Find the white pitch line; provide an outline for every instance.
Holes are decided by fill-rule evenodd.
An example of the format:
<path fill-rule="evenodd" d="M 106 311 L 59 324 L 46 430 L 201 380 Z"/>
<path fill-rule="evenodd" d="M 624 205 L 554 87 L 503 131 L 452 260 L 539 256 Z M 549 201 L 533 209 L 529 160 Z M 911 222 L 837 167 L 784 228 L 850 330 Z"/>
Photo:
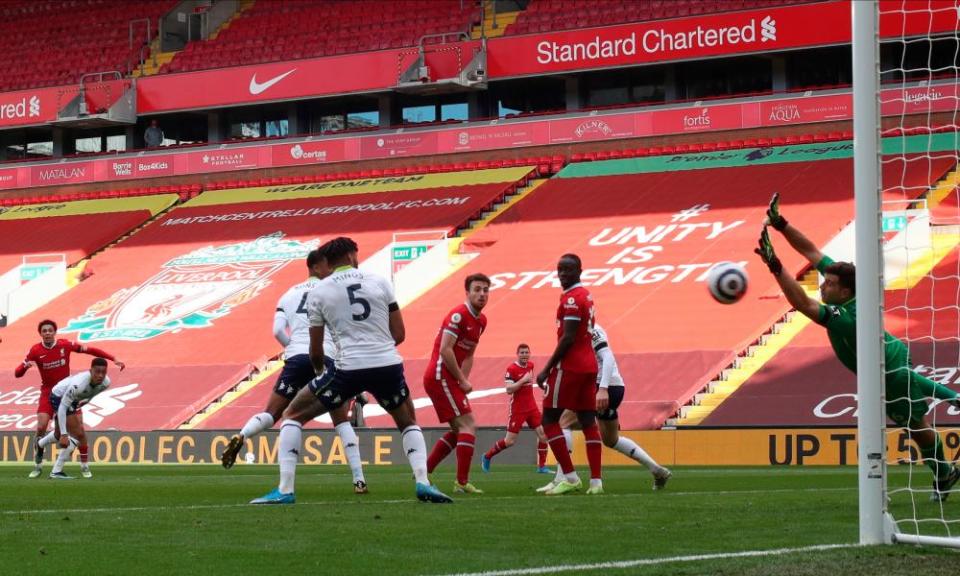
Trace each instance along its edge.
<path fill-rule="evenodd" d="M 561 572 L 578 572 L 590 570 L 597 570 L 620 569 L 674 563 L 685 563 L 712 560 L 757 557 L 771 556 L 789 553 L 809 552 L 858 547 L 859 544 L 848 543 L 844 544 L 814 545 L 802 547 L 722 553 L 704 554 L 641 559 L 633 560 L 604 562 L 600 563 L 527 568 L 477 572 L 469 572 L 450 574 L 443 576 L 521 576 L 556 573 Z"/>
<path fill-rule="evenodd" d="M 265 508 L 286 506 L 254 505 L 247 503 L 220 504 L 146 507 L 118 507 L 24 510 L 0 510 L 0 516 L 70 513 L 101 513 L 155 511 L 225 509 L 247 507 Z M 856 487 L 849 488 L 823 488 L 723 491 L 705 492 L 701 491 L 619 494 L 604 494 L 603 499 L 650 498 L 659 498 L 692 496 L 696 497 L 726 495 L 746 495 L 809 492 L 843 492 L 856 491 Z M 353 500 L 302 502 L 292 506 L 326 506 L 344 504 L 349 505 L 418 503 L 413 497 L 404 499 L 376 500 L 367 499 Z M 480 504 L 491 501 L 540 499 L 548 498 L 541 495 L 531 494 L 527 496 L 469 497 L 456 500 L 455 504 Z M 562 500 L 569 500 L 576 497 L 569 497 Z"/>

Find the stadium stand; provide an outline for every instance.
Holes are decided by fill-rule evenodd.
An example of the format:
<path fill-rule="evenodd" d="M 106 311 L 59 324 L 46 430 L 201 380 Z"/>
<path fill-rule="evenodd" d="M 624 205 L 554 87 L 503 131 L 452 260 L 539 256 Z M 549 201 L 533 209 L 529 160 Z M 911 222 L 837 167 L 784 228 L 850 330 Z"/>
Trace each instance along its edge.
<path fill-rule="evenodd" d="M 129 27 L 130 20 L 148 18 L 154 21 L 177 4 L 171 0 L 140 0 L 133 2 L 122 0 L 9 0 L 0 5 L 0 50 L 4 55 L 0 68 L 0 91 L 25 89 L 78 82 L 84 73 L 117 70 L 126 73 L 128 64 L 139 56 L 140 44 L 130 45 Z"/>
<path fill-rule="evenodd" d="M 856 376 L 840 364 L 830 347 L 825 330 L 811 323 L 787 346 L 704 419 L 701 425 L 715 427 L 774 426 L 856 426 Z M 956 384 L 959 349 L 956 337 L 960 323 L 956 305 L 960 276 L 960 253 L 954 248 L 933 268 L 932 272 L 909 290 L 887 290 L 884 297 L 887 312 L 885 322 L 888 331 L 909 341 L 914 366 L 923 374 L 947 384 Z M 937 422 L 957 423 L 958 418 L 947 411 L 947 404 L 935 408 Z"/>
<path fill-rule="evenodd" d="M 119 200 L 98 200 L 24 206 L 14 208 L 0 209 L 0 237 L 4 238 L 0 246 L 0 274 L 20 264 L 24 256 L 35 254 L 64 253 L 67 265 L 72 265 L 107 245 L 118 237 L 144 223 L 150 218 L 175 203 L 178 197 L 174 195 L 157 195 L 143 198 Z"/>
<path fill-rule="evenodd" d="M 358 241 L 363 259 L 387 246 L 397 231 L 446 229 L 452 231 L 468 222 L 526 178 L 531 167 L 463 173 L 214 192 L 206 193 L 167 213 L 135 235 L 93 259 L 97 274 L 34 314 L 5 329 L 0 361 L 13 367 L 36 337 L 35 324 L 45 316 L 59 319 L 63 337 L 98 343 L 129 363 L 130 367 L 116 382 L 130 393 L 141 392 L 124 410 L 106 416 L 100 427 L 139 430 L 175 428 L 280 351 L 269 330 L 277 298 L 290 286 L 304 279 L 303 257 L 318 241 L 346 233 Z M 0 372 L 0 389 L 22 389 L 33 382 L 14 381 L 9 372 Z M 3 417 L 10 418 L 24 406 L 4 405 Z"/>
<path fill-rule="evenodd" d="M 233 21 L 212 40 L 190 43 L 168 64 L 161 68 L 161 72 L 178 72 L 312 57 L 316 57 L 417 45 L 423 36 L 436 34 L 466 32 L 478 13 L 472 2 L 461 2 L 457 0 L 390 0 L 305 2 L 298 0 L 258 1 Z"/>
<path fill-rule="evenodd" d="M 710 14 L 721 12 L 806 3 L 811 0 L 656 0 L 648 2 L 636 2 L 632 0 L 595 0 L 588 2 L 576 0 L 532 0 L 524 11 L 519 12 L 515 23 L 507 27 L 505 35 L 540 33 L 577 28 Z"/>

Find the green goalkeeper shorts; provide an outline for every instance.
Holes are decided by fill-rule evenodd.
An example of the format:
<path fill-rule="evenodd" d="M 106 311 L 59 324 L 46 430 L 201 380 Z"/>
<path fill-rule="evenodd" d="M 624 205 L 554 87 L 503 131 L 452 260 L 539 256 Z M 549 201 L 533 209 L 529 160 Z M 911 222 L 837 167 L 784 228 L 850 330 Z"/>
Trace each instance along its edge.
<path fill-rule="evenodd" d="M 885 377 L 886 411 L 887 416 L 900 427 L 908 427 L 912 429 L 923 428 L 921 423 L 928 410 L 927 395 L 921 390 L 920 381 L 933 385 L 936 385 L 923 376 L 906 368 L 901 368 L 890 373 Z"/>

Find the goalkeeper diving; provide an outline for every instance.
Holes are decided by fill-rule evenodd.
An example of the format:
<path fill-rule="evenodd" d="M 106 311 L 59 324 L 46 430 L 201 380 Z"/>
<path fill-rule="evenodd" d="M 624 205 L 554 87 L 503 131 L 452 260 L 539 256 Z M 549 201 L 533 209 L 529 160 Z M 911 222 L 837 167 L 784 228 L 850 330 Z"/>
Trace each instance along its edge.
<path fill-rule="evenodd" d="M 779 210 L 779 194 L 773 194 L 756 251 L 776 279 L 789 303 L 798 311 L 826 329 L 833 350 L 842 364 L 855 373 L 857 368 L 856 345 L 856 301 L 855 268 L 851 262 L 836 262 L 819 251 L 817 247 L 795 227 L 789 224 Z M 911 438 L 917 445 L 926 464 L 934 473 L 932 501 L 946 501 L 952 487 L 960 480 L 960 470 L 946 459 L 941 438 L 929 422 L 927 397 L 948 401 L 960 407 L 960 401 L 956 392 L 921 375 L 912 370 L 907 346 L 899 339 L 885 331 L 885 388 L 887 417 L 899 426 L 909 429 Z M 768 226 L 781 233 L 793 249 L 806 258 L 823 276 L 820 292 L 822 304 L 808 297 L 801 286 L 789 273 L 785 273 L 769 237 Z"/>

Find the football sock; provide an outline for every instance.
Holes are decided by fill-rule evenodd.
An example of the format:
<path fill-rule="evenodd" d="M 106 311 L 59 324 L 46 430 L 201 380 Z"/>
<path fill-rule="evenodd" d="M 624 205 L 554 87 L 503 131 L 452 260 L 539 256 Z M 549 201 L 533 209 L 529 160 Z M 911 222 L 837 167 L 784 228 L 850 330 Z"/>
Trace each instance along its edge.
<path fill-rule="evenodd" d="M 946 478 L 949 474 L 951 470 L 950 464 L 946 461 L 946 457 L 943 450 L 943 445 L 939 434 L 937 434 L 934 446 L 921 448 L 921 455 L 923 456 L 925 464 L 933 471 L 935 478 L 940 479 Z"/>
<path fill-rule="evenodd" d="M 592 426 L 583 428 L 583 432 L 585 439 L 587 456 L 590 469 L 591 479 L 600 479 L 602 472 L 601 462 L 603 446 L 598 426 L 595 422 Z"/>
<path fill-rule="evenodd" d="M 538 441 L 537 449 L 538 459 L 538 468 L 543 468 L 546 464 L 547 455 L 548 451 L 548 446 L 546 442 Z M 490 457 L 488 452 L 488 458 Z"/>
<path fill-rule="evenodd" d="M 508 447 L 503 439 L 499 439 L 486 453 L 485 455 L 487 459 L 491 459 L 497 454 Z"/>
<path fill-rule="evenodd" d="M 656 461 L 642 448 L 632 440 L 621 435 L 613 448 L 619 452 L 647 467 L 650 472 L 655 472 L 659 467 Z"/>
<path fill-rule="evenodd" d="M 279 491 L 284 494 L 294 493 L 296 467 L 299 459 L 302 434 L 302 425 L 294 420 L 287 419 L 282 422 L 279 435 L 279 453 L 278 458 L 280 470 L 280 476 Z"/>
<path fill-rule="evenodd" d="M 343 422 L 335 427 L 336 431 L 340 438 L 343 445 L 352 474 L 354 483 L 361 481 L 365 481 L 359 446 L 359 439 L 355 431 L 349 422 Z"/>
<path fill-rule="evenodd" d="M 73 450 L 77 447 L 78 443 L 75 439 L 69 437 L 69 442 L 68 447 L 60 451 L 52 471 L 54 473 L 61 473 L 65 464 L 72 454 Z"/>
<path fill-rule="evenodd" d="M 402 445 L 415 477 L 416 482 L 428 485 L 430 484 L 427 469 L 427 458 L 425 441 L 420 427 L 416 425 L 412 425 L 402 430 Z"/>
<path fill-rule="evenodd" d="M 562 431 L 566 444 L 568 452 L 572 454 L 574 449 L 574 445 L 572 431 L 570 428 L 563 428 Z"/>
<path fill-rule="evenodd" d="M 436 443 L 430 453 L 427 462 L 427 469 L 429 473 L 433 472 L 442 460 L 446 458 L 454 449 L 457 441 L 457 433 L 451 430 L 445 433 Z"/>
<path fill-rule="evenodd" d="M 274 423 L 274 418 L 269 412 L 262 412 L 251 417 L 243 427 L 240 432 L 240 435 L 244 438 L 250 438 L 272 427 Z"/>
<path fill-rule="evenodd" d="M 472 459 L 474 453 L 475 437 L 473 434 L 460 433 L 457 437 L 456 455 L 457 465 L 457 482 L 462 485 L 469 482 L 469 472 Z"/>
<path fill-rule="evenodd" d="M 42 448 L 41 449 L 52 444 L 56 441 L 56 436 L 54 430 L 48 433 L 38 441 L 38 445 Z"/>
<path fill-rule="evenodd" d="M 568 478 L 572 474 L 576 477 L 570 454 L 567 448 L 567 445 L 560 427 L 557 423 L 543 425 L 545 433 L 548 439 L 548 443 L 558 463 L 559 467 Z"/>
<path fill-rule="evenodd" d="M 79 460 L 82 465 L 88 465 L 88 443 L 83 443 L 78 446 Z"/>

